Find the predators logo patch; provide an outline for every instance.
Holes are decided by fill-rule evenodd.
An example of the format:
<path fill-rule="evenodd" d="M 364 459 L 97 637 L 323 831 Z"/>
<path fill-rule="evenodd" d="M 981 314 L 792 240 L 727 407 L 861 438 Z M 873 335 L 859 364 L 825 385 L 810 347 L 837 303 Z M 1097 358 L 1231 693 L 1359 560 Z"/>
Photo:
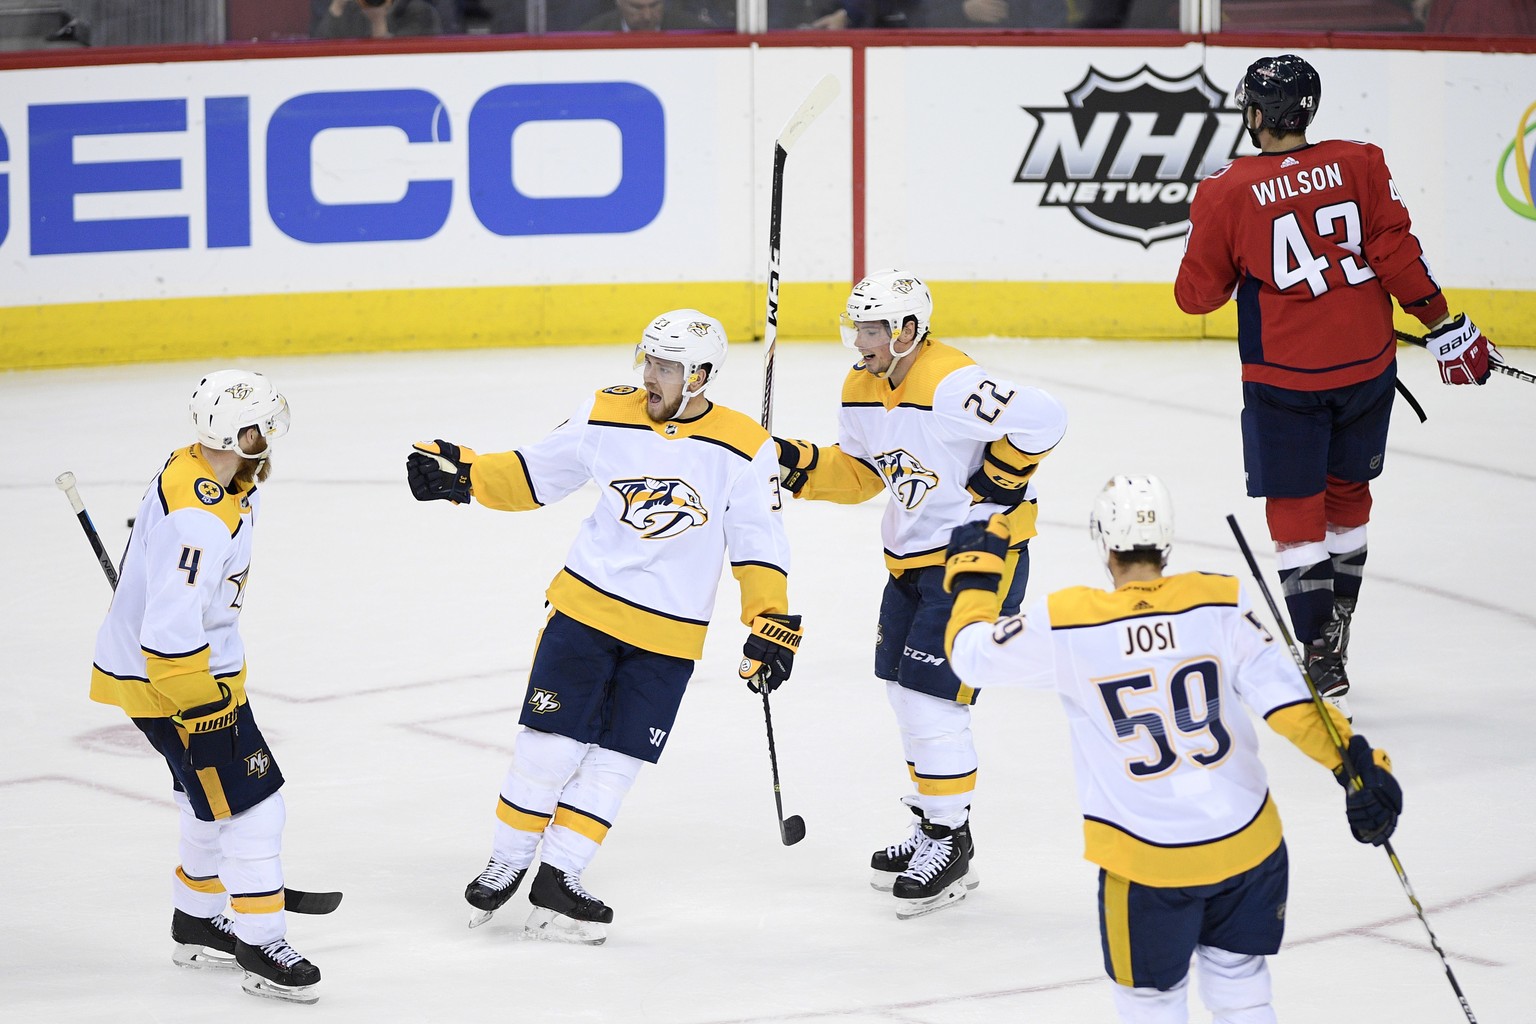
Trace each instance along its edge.
<path fill-rule="evenodd" d="M 645 539 L 664 539 L 677 536 L 708 521 L 708 514 L 697 491 L 681 479 L 647 477 L 612 481 L 609 486 L 621 496 L 625 504 L 621 520 L 641 532 Z"/>
<path fill-rule="evenodd" d="M 915 509 L 926 496 L 929 490 L 937 485 L 939 481 L 937 474 L 923 467 L 917 459 L 903 449 L 878 454 L 873 460 L 893 495 L 907 510 Z"/>
<path fill-rule="evenodd" d="M 225 393 L 238 400 L 242 401 L 250 397 L 254 390 L 250 384 L 246 383 L 240 383 L 225 389 Z"/>
<path fill-rule="evenodd" d="M 208 506 L 218 505 L 223 499 L 225 490 L 217 482 L 207 478 L 200 478 L 194 482 L 195 492 L 200 502 Z"/>

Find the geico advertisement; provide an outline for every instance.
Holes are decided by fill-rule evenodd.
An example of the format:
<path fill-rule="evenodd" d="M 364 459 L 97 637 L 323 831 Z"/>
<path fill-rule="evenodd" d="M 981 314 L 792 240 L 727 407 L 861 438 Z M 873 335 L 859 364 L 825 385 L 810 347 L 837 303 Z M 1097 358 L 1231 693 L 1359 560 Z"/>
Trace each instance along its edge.
<path fill-rule="evenodd" d="M 296 291 L 654 280 L 661 252 L 668 280 L 746 280 L 751 272 L 751 131 L 745 50 L 696 50 L 407 55 L 13 71 L 0 80 L 0 305 Z"/>
<path fill-rule="evenodd" d="M 917 252 L 934 278 L 1171 282 L 1181 257 L 1191 201 L 1200 180 L 1235 156 L 1254 153 L 1232 95 L 1245 69 L 1262 52 L 1192 45 L 1164 48 L 894 49 L 870 52 L 869 246 L 871 265 Z M 1536 231 L 1527 158 L 1536 128 L 1536 55 L 1303 50 L 1322 76 L 1321 107 L 1308 137 L 1356 139 L 1380 144 L 1433 267 L 1444 283 L 1463 287 L 1521 289 L 1536 287 L 1536 262 L 1527 258 Z"/>

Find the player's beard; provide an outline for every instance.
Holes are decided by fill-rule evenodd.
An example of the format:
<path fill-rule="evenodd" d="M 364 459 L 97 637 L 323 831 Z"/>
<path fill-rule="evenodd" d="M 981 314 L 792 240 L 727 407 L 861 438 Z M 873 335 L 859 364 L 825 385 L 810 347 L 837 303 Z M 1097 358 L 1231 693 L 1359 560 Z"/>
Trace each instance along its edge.
<path fill-rule="evenodd" d="M 265 482 L 269 478 L 272 468 L 270 453 L 260 458 L 254 459 L 243 459 L 236 471 L 232 482 L 236 491 L 248 491 L 253 484 Z"/>
<path fill-rule="evenodd" d="M 684 400 L 680 393 L 674 400 L 669 403 L 663 398 L 659 404 L 659 409 L 653 410 L 648 400 L 646 406 L 646 414 L 653 422 L 660 423 L 666 422 L 676 417 L 681 408 Z"/>

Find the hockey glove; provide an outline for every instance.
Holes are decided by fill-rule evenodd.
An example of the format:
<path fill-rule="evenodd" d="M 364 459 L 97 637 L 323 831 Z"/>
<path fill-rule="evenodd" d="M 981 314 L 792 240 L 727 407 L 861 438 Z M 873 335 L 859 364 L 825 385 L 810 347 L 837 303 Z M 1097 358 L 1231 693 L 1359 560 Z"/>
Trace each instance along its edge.
<path fill-rule="evenodd" d="M 1373 750 L 1363 736 L 1356 734 L 1349 740 L 1346 763 L 1334 770 L 1335 777 L 1346 790 L 1346 813 L 1353 835 L 1359 842 L 1379 846 L 1388 841 L 1393 833 L 1403 806 L 1402 789 L 1392 774 L 1390 758 L 1383 750 Z M 1351 781 L 1351 774 L 1359 776 L 1362 788 L 1354 791 Z"/>
<path fill-rule="evenodd" d="M 1489 341 L 1463 313 L 1444 321 L 1438 328 L 1429 332 L 1425 340 L 1427 347 L 1437 360 L 1443 383 L 1454 385 L 1471 384 L 1483 385 L 1490 374 L 1489 360 L 1493 350 Z"/>
<path fill-rule="evenodd" d="M 1033 454 L 1022 451 L 1005 436 L 990 443 L 983 453 L 983 461 L 966 483 L 974 503 L 990 502 L 1012 508 L 1022 502 L 1030 479 L 1046 453 Z"/>
<path fill-rule="evenodd" d="M 225 684 L 219 682 L 220 697 L 213 701 L 180 712 L 171 719 L 187 733 L 186 762 L 194 769 L 217 768 L 234 763 L 238 758 L 238 746 L 237 709 L 230 690 Z"/>
<path fill-rule="evenodd" d="M 1010 539 L 1010 532 L 1004 516 L 995 514 L 986 521 L 976 521 L 963 524 L 953 530 L 946 553 L 945 575 L 943 584 L 946 592 L 956 593 L 969 589 L 985 589 L 995 592 L 999 586 L 1006 567 L 1005 561 Z"/>
<path fill-rule="evenodd" d="M 782 486 L 797 496 L 808 479 L 809 472 L 815 468 L 819 460 L 820 451 L 817 445 L 806 441 L 773 437 L 777 450 L 778 461 L 781 467 L 780 479 Z"/>
<path fill-rule="evenodd" d="M 416 443 L 407 459 L 407 480 L 414 496 L 418 501 L 447 500 L 457 505 L 471 502 L 470 471 L 476 452 L 439 439 L 433 442 Z"/>
<path fill-rule="evenodd" d="M 763 614 L 753 618 L 751 634 L 745 643 L 739 673 L 750 689 L 759 692 L 770 692 L 778 688 L 790 675 L 794 658 L 803 634 L 800 615 Z"/>

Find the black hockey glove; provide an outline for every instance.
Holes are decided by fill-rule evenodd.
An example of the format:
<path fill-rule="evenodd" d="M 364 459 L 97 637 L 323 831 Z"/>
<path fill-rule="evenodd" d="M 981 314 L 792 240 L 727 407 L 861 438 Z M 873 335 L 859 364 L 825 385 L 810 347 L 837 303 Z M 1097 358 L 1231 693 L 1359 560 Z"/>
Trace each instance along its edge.
<path fill-rule="evenodd" d="M 1010 540 L 1010 532 L 1004 515 L 995 514 L 987 520 L 965 523 L 953 530 L 946 553 L 944 588 L 946 592 L 956 593 L 969 589 L 985 589 L 995 592 L 1000 585 L 1006 566 L 1006 556 Z"/>
<path fill-rule="evenodd" d="M 220 697 L 213 701 L 180 712 L 172 719 L 187 732 L 186 763 L 195 769 L 219 768 L 234 763 L 238 758 L 238 713 L 229 687 L 219 682 Z"/>
<path fill-rule="evenodd" d="M 1363 736 L 1356 734 L 1350 739 L 1347 750 L 1348 757 L 1345 764 L 1334 770 L 1335 777 L 1346 790 L 1346 813 L 1353 835 L 1359 842 L 1379 846 L 1388 841 L 1393 833 L 1403 806 L 1402 789 L 1392 774 L 1390 758 L 1385 752 L 1371 748 Z M 1363 788 L 1355 791 L 1350 781 L 1351 773 L 1359 776 Z"/>
<path fill-rule="evenodd" d="M 782 486 L 797 496 L 806 483 L 810 471 L 814 470 L 819 460 L 819 446 L 806 441 L 773 437 L 777 450 L 778 461 L 781 467 L 780 479 Z"/>
<path fill-rule="evenodd" d="M 447 500 L 455 504 L 465 504 L 471 501 L 470 471 L 476 452 L 439 439 L 432 442 L 416 443 L 407 459 L 407 480 L 414 496 L 418 501 Z"/>
<path fill-rule="evenodd" d="M 1046 453 L 1033 454 L 1022 451 L 1005 436 L 990 443 L 984 451 L 982 463 L 966 482 L 974 503 L 989 502 L 1012 507 L 1023 501 L 1030 479 Z"/>
<path fill-rule="evenodd" d="M 778 688 L 790 675 L 794 658 L 803 634 L 800 615 L 763 614 L 754 618 L 751 633 L 744 645 L 739 674 L 751 689 L 758 692 L 770 692 Z"/>

